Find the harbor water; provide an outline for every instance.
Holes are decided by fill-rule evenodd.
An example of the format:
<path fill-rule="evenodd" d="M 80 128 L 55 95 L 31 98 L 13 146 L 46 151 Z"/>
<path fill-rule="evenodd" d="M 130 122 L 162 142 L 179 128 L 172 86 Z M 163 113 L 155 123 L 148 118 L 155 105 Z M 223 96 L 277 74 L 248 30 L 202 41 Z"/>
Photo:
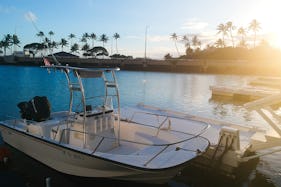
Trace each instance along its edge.
<path fill-rule="evenodd" d="M 223 75 L 189 74 L 149 72 L 122 71 L 117 72 L 118 81 L 120 92 L 121 106 L 134 106 L 141 103 L 158 107 L 182 112 L 198 116 L 221 120 L 247 126 L 251 125 L 266 128 L 268 128 L 262 118 L 253 111 L 246 110 L 240 102 L 231 102 L 227 100 L 220 100 L 212 98 L 212 94 L 209 87 L 215 85 L 219 86 L 238 87 L 246 86 L 248 82 L 257 78 L 253 76 Z M 34 96 L 47 96 L 51 104 L 51 111 L 67 110 L 69 99 L 66 80 L 63 74 L 58 71 L 49 73 L 45 69 L 38 67 L 12 66 L 0 66 L 0 120 L 20 117 L 19 109 L 16 107 L 19 102 L 31 100 Z M 207 172 L 201 171 L 184 171 L 174 179 L 165 184 L 159 186 L 190 187 L 228 186 L 249 187 L 281 187 L 281 153 L 274 153 L 274 154 L 261 157 L 256 167 L 250 170 L 247 176 L 234 180 L 212 175 Z M 5 184 L 9 184 L 9 180 L 20 180 L 26 186 L 44 186 L 44 179 L 51 176 L 52 187 L 64 185 L 73 186 L 143 186 L 143 184 L 97 179 L 94 181 L 75 179 L 57 172 L 35 161 L 21 153 L 12 149 L 14 159 L 8 168 L 1 168 L 0 173 L 0 181 L 6 180 Z M 97 93 L 105 91 L 98 89 L 98 85 L 95 91 Z M 16 175 L 15 179 L 8 174 L 11 172 Z M 97 80 L 97 85 L 100 84 Z"/>

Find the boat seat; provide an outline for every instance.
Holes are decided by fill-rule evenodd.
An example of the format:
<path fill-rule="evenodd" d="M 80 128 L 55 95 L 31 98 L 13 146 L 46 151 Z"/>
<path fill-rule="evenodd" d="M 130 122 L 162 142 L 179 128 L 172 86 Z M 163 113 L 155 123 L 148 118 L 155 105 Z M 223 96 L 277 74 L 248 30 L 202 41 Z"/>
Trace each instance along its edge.
<path fill-rule="evenodd" d="M 29 132 L 31 134 L 40 136 L 44 136 L 44 134 L 41 126 L 32 124 L 29 124 L 27 128 L 27 132 Z"/>
<path fill-rule="evenodd" d="M 49 120 L 47 120 L 42 122 L 38 122 L 30 123 L 27 127 L 27 132 L 28 132 L 35 135 L 43 136 L 47 138 L 50 138 L 51 134 L 53 128 L 64 125 L 65 127 L 65 123 L 61 123 L 63 122 L 63 120 L 53 119 Z"/>

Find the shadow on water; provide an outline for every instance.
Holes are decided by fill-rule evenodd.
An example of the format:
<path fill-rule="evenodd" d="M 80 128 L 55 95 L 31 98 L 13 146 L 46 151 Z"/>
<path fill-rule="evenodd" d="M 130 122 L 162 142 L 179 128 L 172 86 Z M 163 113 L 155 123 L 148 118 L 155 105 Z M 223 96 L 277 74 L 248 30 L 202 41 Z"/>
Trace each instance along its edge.
<path fill-rule="evenodd" d="M 184 186 L 189 187 L 246 187 L 276 187 L 266 176 L 262 174 L 257 170 L 255 169 L 260 159 L 256 159 L 246 163 L 237 169 L 235 178 L 226 177 L 222 175 L 222 174 L 215 170 L 198 169 L 193 167 L 185 169 L 181 174 L 181 175 L 175 178 L 175 181 L 172 181 L 169 186 L 178 187 Z"/>
<path fill-rule="evenodd" d="M 275 187 L 275 185 L 268 180 L 265 176 L 254 169 L 257 163 L 255 162 L 244 165 L 238 171 L 240 175 L 238 178 L 234 179 L 227 178 L 214 171 L 209 171 L 189 166 L 173 179 L 168 182 L 169 183 L 158 185 L 142 184 L 138 183 L 121 181 L 106 179 L 91 179 L 75 177 L 60 173 L 38 162 L 13 148 L 9 147 L 12 154 L 10 161 L 7 166 L 0 166 L 0 186 L 31 187 L 42 187 L 46 186 L 46 178 L 51 177 L 51 187 L 57 187 L 66 186 L 71 187 L 94 186 L 123 187 L 127 186 L 142 187 L 193 187 L 265 187 Z"/>

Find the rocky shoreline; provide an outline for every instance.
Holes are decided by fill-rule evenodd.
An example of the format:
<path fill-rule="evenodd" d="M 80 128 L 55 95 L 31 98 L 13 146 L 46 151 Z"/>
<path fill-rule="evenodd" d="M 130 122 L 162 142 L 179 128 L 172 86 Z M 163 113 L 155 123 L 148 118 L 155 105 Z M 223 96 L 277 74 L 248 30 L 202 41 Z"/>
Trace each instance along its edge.
<path fill-rule="evenodd" d="M 87 67 L 99 68 L 110 67 L 120 67 L 121 70 L 138 71 L 170 72 L 181 73 L 194 73 L 217 74 L 228 74 L 249 75 L 272 76 L 281 76 L 281 65 L 279 61 L 273 61 L 267 62 L 262 60 L 258 61 L 234 60 L 229 60 L 185 59 L 158 60 L 146 59 L 107 59 L 85 58 L 70 58 L 62 57 L 57 60 L 63 65 L 67 64 L 72 66 Z M 29 66 L 39 66 L 44 64 L 42 58 L 37 58 L 17 57 L 9 59 L 0 56 L 0 65 L 6 65 Z M 50 62 L 54 63 L 53 59 L 49 58 Z"/>

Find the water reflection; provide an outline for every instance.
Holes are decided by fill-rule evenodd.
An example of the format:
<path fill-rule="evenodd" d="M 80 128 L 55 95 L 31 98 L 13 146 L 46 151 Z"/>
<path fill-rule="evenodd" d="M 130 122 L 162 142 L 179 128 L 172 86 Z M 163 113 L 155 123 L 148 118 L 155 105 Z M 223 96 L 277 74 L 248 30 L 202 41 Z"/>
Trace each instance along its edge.
<path fill-rule="evenodd" d="M 223 97 L 218 97 L 215 99 L 212 97 L 209 101 L 213 106 L 213 114 L 221 119 L 227 118 L 227 116 L 234 116 L 237 114 L 241 114 L 241 116 L 244 122 L 249 122 L 251 123 L 254 119 L 255 121 L 255 117 L 258 117 L 255 111 L 251 111 L 244 109 L 243 105 L 245 102 L 238 101 L 234 101 L 231 99 Z"/>

